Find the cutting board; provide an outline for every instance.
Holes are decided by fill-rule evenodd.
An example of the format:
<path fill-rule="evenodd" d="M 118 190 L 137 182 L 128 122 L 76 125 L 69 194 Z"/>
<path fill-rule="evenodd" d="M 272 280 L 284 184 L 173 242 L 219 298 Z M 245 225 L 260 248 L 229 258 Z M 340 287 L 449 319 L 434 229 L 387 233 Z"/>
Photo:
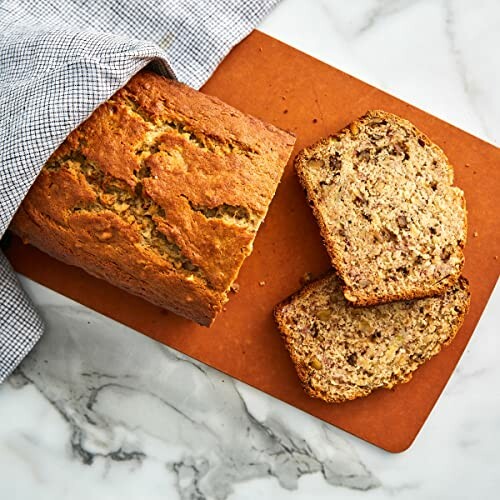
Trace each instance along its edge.
<path fill-rule="evenodd" d="M 392 390 L 381 389 L 366 398 L 340 404 L 330 404 L 306 397 L 272 320 L 272 307 L 300 287 L 300 279 L 307 271 L 317 275 L 329 269 L 329 260 L 321 241 L 318 229 L 295 175 L 290 161 L 264 224 L 257 236 L 253 253 L 245 262 L 239 275 L 240 292 L 232 295 L 229 302 L 210 329 L 198 326 L 90 276 L 81 270 L 61 263 L 14 238 L 7 253 L 16 270 L 37 281 L 190 356 L 202 361 L 291 405 L 389 451 L 400 452 L 409 447 L 424 423 L 444 387 L 467 344 L 496 282 L 500 268 L 499 218 L 496 206 L 500 190 L 500 155 L 498 149 L 422 111 L 259 32 L 255 31 L 231 52 L 202 90 L 246 112 L 297 134 L 296 151 L 325 135 L 333 133 L 369 109 L 384 109 L 411 120 L 445 151 L 455 168 L 457 184 L 465 191 L 469 215 L 469 237 L 465 251 L 466 261 L 464 273 L 470 280 L 472 296 L 471 308 L 464 325 L 452 344 L 418 370 L 411 381 Z"/>

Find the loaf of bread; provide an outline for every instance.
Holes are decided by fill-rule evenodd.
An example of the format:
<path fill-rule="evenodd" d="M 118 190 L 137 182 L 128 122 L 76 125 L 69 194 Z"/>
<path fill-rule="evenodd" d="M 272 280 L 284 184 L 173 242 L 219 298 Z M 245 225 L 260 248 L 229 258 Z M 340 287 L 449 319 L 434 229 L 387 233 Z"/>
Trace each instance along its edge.
<path fill-rule="evenodd" d="M 469 303 L 468 282 L 462 277 L 442 296 L 398 302 L 368 307 L 355 307 L 345 300 L 339 279 L 332 273 L 308 285 L 275 309 L 275 316 L 277 324 L 306 393 L 329 402 L 340 402 L 365 396 L 375 389 L 383 387 L 390 388 L 399 383 L 407 382 L 419 365 L 435 355 L 454 338 L 464 319 Z"/>
<path fill-rule="evenodd" d="M 460 189 L 453 186 L 453 170 L 442 150 L 406 120 L 382 111 L 371 111 L 339 133 L 301 151 L 295 161 L 298 176 L 305 189 L 333 264 L 342 280 L 346 299 L 358 305 L 367 305 L 437 295 L 442 293 L 459 279 L 464 261 L 462 249 L 466 239 L 466 213 L 464 195 Z"/>
<path fill-rule="evenodd" d="M 227 300 L 227 293 L 245 259 L 251 252 L 256 233 L 266 214 L 294 144 L 293 135 L 244 114 L 214 98 L 148 71 L 143 71 L 137 75 L 70 135 L 47 162 L 11 224 L 11 229 L 25 240 L 64 262 L 81 267 L 91 274 L 203 325 L 209 325 Z"/>

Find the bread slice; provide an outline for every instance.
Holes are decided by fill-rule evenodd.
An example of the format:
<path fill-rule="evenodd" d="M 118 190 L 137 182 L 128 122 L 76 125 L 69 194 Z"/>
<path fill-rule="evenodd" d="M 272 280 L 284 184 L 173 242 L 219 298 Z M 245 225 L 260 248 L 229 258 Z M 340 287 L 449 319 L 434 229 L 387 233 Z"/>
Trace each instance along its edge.
<path fill-rule="evenodd" d="M 369 305 L 441 294 L 459 279 L 464 261 L 462 249 L 466 238 L 466 212 L 464 194 L 459 188 L 453 186 L 453 170 L 442 150 L 407 121 L 384 111 L 371 111 L 336 135 L 324 139 L 299 153 L 294 163 L 300 180 L 306 191 L 334 266 L 342 279 L 346 299 L 359 305 Z"/>
<path fill-rule="evenodd" d="M 303 386 L 308 395 L 330 402 L 340 402 L 366 396 L 375 389 L 382 387 L 391 388 L 396 384 L 408 381 L 417 367 L 435 355 L 454 338 L 462 323 L 469 304 L 468 281 L 462 277 L 443 295 L 437 297 L 397 302 L 364 308 L 354 307 L 344 298 L 339 279 L 332 273 L 310 284 L 275 308 L 275 319 Z"/>

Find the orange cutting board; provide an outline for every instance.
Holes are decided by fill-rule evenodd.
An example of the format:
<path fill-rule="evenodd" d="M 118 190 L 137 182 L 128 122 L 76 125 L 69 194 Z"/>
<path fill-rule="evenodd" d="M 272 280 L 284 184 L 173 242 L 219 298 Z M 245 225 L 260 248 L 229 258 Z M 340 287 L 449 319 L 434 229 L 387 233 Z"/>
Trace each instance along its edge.
<path fill-rule="evenodd" d="M 7 252 L 15 268 L 27 276 L 151 337 L 378 446 L 393 452 L 403 451 L 412 443 L 444 387 L 467 344 L 496 282 L 500 267 L 499 219 L 496 205 L 500 190 L 499 149 L 395 98 L 259 32 L 254 32 L 230 53 L 203 90 L 246 112 L 297 134 L 296 151 L 337 130 L 369 109 L 380 108 L 400 115 L 412 121 L 445 150 L 455 168 L 457 184 L 465 191 L 469 215 L 469 237 L 465 251 L 466 263 L 464 273 L 470 280 L 472 296 L 471 308 L 464 325 L 453 343 L 416 372 L 411 381 L 392 390 L 381 389 L 366 398 L 341 404 L 328 404 L 308 397 L 304 394 L 272 319 L 273 306 L 299 288 L 301 276 L 308 271 L 318 275 L 329 267 L 329 260 L 322 245 L 318 229 L 295 175 L 290 161 L 264 224 L 258 234 L 253 253 L 245 262 L 239 276 L 240 292 L 232 295 L 226 309 L 209 329 L 198 326 L 90 276 L 79 269 L 65 265 L 14 238 Z"/>

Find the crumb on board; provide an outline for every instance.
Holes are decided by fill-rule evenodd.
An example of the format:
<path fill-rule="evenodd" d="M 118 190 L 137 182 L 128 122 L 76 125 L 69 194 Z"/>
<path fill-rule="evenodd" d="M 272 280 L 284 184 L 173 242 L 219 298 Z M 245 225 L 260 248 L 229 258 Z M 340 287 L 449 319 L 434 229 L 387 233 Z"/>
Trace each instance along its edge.
<path fill-rule="evenodd" d="M 499 258 L 498 254 L 497 256 L 496 254 L 494 257 L 495 260 L 498 260 Z"/>
<path fill-rule="evenodd" d="M 230 288 L 230 291 L 234 293 L 238 293 L 240 289 L 240 285 L 237 283 L 233 283 Z"/>
<path fill-rule="evenodd" d="M 478 237 L 479 235 L 479 234 L 476 230 L 473 234 L 473 237 Z"/>
<path fill-rule="evenodd" d="M 282 95 L 280 96 L 282 100 L 286 100 L 286 96 Z"/>
<path fill-rule="evenodd" d="M 286 114 L 288 113 L 288 109 L 284 109 L 283 113 Z"/>
<path fill-rule="evenodd" d="M 470 167 L 470 164 L 466 163 L 465 162 L 465 167 L 468 168 Z"/>
<path fill-rule="evenodd" d="M 319 122 L 318 121 L 318 119 L 317 118 L 313 118 L 312 122 L 315 123 Z"/>
<path fill-rule="evenodd" d="M 303 286 L 309 283 L 313 280 L 313 274 L 310 272 L 306 272 L 301 276 L 300 281 L 301 286 Z"/>
<path fill-rule="evenodd" d="M 259 283 L 259 287 L 260 285 L 261 287 L 265 286 L 266 282 L 264 281 L 260 281 Z"/>

